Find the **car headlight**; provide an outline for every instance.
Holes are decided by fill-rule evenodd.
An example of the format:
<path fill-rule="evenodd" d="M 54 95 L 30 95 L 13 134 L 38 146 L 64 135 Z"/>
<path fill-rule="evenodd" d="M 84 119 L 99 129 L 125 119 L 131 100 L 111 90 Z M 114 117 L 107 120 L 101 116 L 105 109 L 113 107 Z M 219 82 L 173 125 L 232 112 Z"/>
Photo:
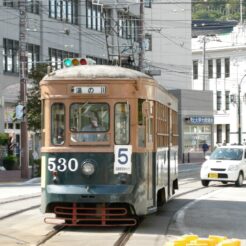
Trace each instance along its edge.
<path fill-rule="evenodd" d="M 81 167 L 81 170 L 84 175 L 88 176 L 92 175 L 95 171 L 95 165 L 91 162 L 87 161 L 83 163 Z"/>
<path fill-rule="evenodd" d="M 205 164 L 202 165 L 202 169 L 205 170 L 207 170 L 209 166 L 206 162 Z"/>
<path fill-rule="evenodd" d="M 239 168 L 239 166 L 237 165 L 231 165 L 228 167 L 228 171 L 237 171 Z"/>

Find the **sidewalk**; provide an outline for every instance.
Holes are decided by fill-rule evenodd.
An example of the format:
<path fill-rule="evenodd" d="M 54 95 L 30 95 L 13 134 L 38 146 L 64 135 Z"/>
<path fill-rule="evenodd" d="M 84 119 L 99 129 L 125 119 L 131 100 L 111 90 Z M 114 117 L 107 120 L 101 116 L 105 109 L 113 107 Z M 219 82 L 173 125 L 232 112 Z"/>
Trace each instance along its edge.
<path fill-rule="evenodd" d="M 1 171 L 0 169 L 0 184 L 3 183 L 7 183 L 22 182 L 20 183 L 27 182 L 25 183 L 31 182 L 32 179 L 33 181 L 38 179 L 40 183 L 40 178 L 34 178 L 34 179 L 30 177 L 31 178 L 25 179 L 21 178 L 21 170 Z M 35 182 L 37 182 L 36 180 Z"/>

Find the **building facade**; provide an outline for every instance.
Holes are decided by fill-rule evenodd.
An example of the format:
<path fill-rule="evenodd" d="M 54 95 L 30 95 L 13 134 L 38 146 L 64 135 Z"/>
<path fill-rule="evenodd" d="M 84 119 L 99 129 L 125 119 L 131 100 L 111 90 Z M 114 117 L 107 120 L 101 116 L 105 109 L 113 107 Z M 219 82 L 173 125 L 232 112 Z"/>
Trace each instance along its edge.
<path fill-rule="evenodd" d="M 35 67 L 37 63 L 42 63 L 51 65 L 53 70 L 60 69 L 63 65 L 63 59 L 69 57 L 86 57 L 93 58 L 99 64 L 115 64 L 129 66 L 134 68 L 138 68 L 139 50 L 139 5 L 130 1 L 114 1 L 68 0 L 46 0 L 42 1 L 34 0 L 25 0 L 27 18 L 25 19 L 26 41 L 26 45 L 28 61 L 27 63 L 28 71 Z M 13 120 L 16 105 L 20 97 L 19 48 L 20 47 L 19 38 L 20 22 L 18 1 L 7 0 L 0 0 L 0 45 L 2 52 L 0 52 L 0 132 L 7 132 L 16 136 L 16 141 L 19 141 L 20 129 L 20 123 Z"/>
<path fill-rule="evenodd" d="M 36 63 L 43 63 L 51 65 L 53 69 L 61 69 L 63 59 L 69 57 L 86 57 L 93 58 L 99 64 L 113 64 L 138 69 L 142 62 L 142 71 L 151 75 L 162 85 L 168 89 L 192 89 L 191 30 L 191 1 L 184 2 L 180 0 L 173 2 L 167 0 L 161 1 L 143 1 L 145 7 L 141 13 L 140 1 L 126 0 L 102 0 L 98 1 L 88 0 L 25 0 L 27 15 L 26 24 L 26 38 L 28 58 L 28 70 L 35 68 Z M 0 0 L 0 46 L 2 50 L 0 54 L 0 131 L 14 133 L 18 142 L 20 133 L 19 124 L 13 121 L 15 106 L 19 99 L 20 78 L 19 73 L 19 28 L 20 24 L 19 17 L 18 1 L 6 0 Z"/>
<path fill-rule="evenodd" d="M 192 39 L 193 80 L 192 87 L 195 90 L 207 90 L 212 91 L 213 95 L 214 137 L 214 143 L 220 145 L 224 143 L 230 144 L 239 143 L 243 143 L 246 136 L 246 120 L 245 116 L 246 110 L 246 72 L 245 68 L 246 64 L 246 44 L 245 46 L 246 29 L 245 25 L 239 25 L 234 27 L 233 31 L 225 34 L 219 34 L 215 36 L 205 35 L 196 37 Z"/>
<path fill-rule="evenodd" d="M 191 60 L 191 0 L 185 1 L 179 0 L 174 2 L 172 1 L 165 0 L 163 1 L 144 1 L 146 2 L 146 6 L 144 10 L 145 50 L 145 61 L 144 65 L 146 71 L 150 71 L 150 74 L 153 74 L 155 79 L 166 88 L 171 90 L 178 89 L 192 89 L 192 75 L 191 71 L 192 67 Z"/>

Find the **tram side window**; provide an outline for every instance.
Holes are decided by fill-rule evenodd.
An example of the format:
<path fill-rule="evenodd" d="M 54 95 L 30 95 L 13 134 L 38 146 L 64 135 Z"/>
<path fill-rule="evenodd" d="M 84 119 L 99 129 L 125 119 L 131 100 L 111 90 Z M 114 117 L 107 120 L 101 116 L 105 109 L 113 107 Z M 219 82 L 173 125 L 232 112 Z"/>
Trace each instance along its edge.
<path fill-rule="evenodd" d="M 139 99 L 138 102 L 138 143 L 139 147 L 145 147 L 145 127 L 146 123 L 145 118 L 143 112 L 143 104 L 145 100 L 141 99 Z"/>
<path fill-rule="evenodd" d="M 59 145 L 60 145 L 64 144 L 65 134 L 65 108 L 64 104 L 60 103 L 55 103 L 52 105 L 51 112 L 51 136 L 52 144 Z"/>
<path fill-rule="evenodd" d="M 117 103 L 115 106 L 115 143 L 124 145 L 125 144 L 129 144 L 130 140 L 130 108 L 129 104 L 125 103 Z"/>
<path fill-rule="evenodd" d="M 45 140 L 45 134 L 44 130 L 45 126 L 44 124 L 44 120 L 45 110 L 44 112 L 45 108 L 45 101 L 43 100 L 41 100 L 41 126 L 42 132 L 41 130 L 42 138 L 41 136 L 42 142 L 42 146 L 44 146 Z"/>

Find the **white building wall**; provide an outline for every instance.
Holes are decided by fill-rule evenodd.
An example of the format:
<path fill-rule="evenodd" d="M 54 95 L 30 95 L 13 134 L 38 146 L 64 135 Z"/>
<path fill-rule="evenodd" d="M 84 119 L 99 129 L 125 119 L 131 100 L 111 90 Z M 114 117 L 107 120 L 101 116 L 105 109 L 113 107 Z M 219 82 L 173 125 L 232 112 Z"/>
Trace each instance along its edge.
<path fill-rule="evenodd" d="M 241 137 L 242 143 L 246 136 L 246 77 L 244 78 L 246 71 L 246 46 L 245 42 L 246 34 L 246 27 L 238 26 L 234 28 L 232 33 L 217 35 L 217 37 L 206 37 L 205 62 L 205 71 L 203 71 L 203 60 L 204 56 L 203 51 L 203 37 L 192 38 L 192 61 L 198 60 L 198 79 L 193 79 L 192 88 L 196 90 L 203 90 L 203 76 L 205 72 L 205 90 L 213 90 L 214 108 L 214 122 L 216 126 L 214 128 L 214 139 L 216 144 L 218 125 L 222 125 L 222 135 L 220 145 L 226 138 L 226 124 L 230 125 L 230 139 L 228 139 L 228 143 L 238 143 L 238 117 L 238 87 L 241 83 L 241 94 L 240 98 L 241 104 Z M 225 58 L 230 58 L 230 73 L 229 77 L 225 77 Z M 208 78 L 208 60 L 213 59 L 213 78 Z M 216 72 L 216 59 L 221 59 L 221 77 L 217 79 Z M 217 100 L 218 102 L 217 93 L 217 92 L 221 91 L 221 110 L 217 110 Z M 229 110 L 226 109 L 226 91 L 230 91 L 230 97 Z"/>

